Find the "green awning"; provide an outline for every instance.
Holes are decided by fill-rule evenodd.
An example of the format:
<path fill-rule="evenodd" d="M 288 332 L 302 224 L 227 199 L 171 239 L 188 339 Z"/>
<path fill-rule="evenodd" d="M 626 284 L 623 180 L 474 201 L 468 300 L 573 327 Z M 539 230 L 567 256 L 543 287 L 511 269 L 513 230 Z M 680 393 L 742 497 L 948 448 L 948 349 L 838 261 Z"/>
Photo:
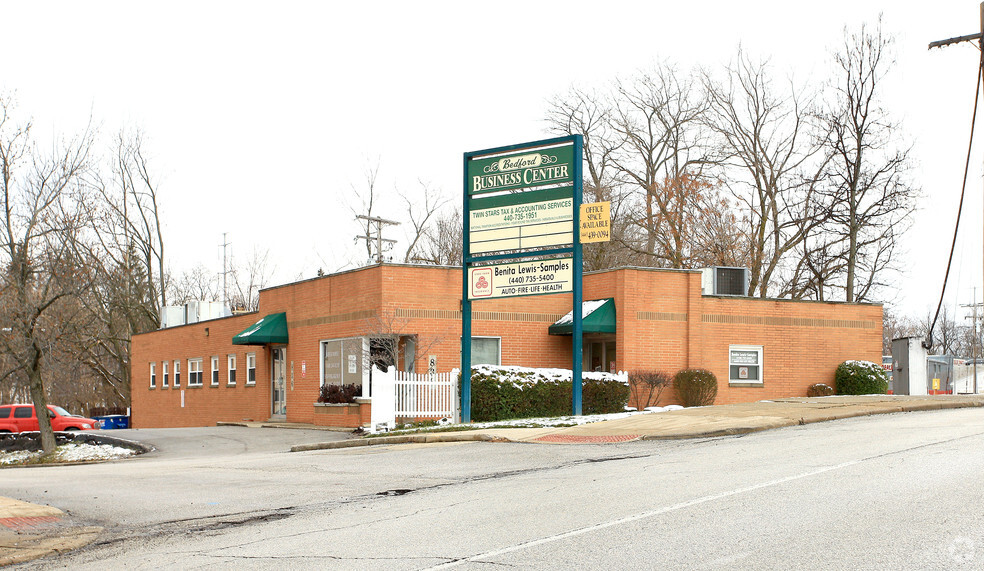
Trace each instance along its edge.
<path fill-rule="evenodd" d="M 582 302 L 582 333 L 614 333 L 616 329 L 616 310 L 613 298 L 587 301 Z M 552 335 L 573 335 L 573 311 L 567 314 L 548 328 L 548 333 Z"/>
<path fill-rule="evenodd" d="M 244 345 L 288 344 L 288 330 L 287 325 L 286 312 L 268 315 L 233 337 L 233 344 Z"/>

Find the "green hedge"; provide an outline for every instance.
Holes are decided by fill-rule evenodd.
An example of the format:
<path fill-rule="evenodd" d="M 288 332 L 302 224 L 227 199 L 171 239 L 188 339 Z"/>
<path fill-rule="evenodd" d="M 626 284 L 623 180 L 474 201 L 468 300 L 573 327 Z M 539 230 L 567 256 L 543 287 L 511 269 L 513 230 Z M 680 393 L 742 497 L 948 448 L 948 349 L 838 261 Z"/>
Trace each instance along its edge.
<path fill-rule="evenodd" d="M 841 363 L 837 368 L 835 374 L 835 386 L 838 395 L 845 395 L 886 394 L 888 389 L 888 374 L 881 366 L 873 362 L 852 360 Z"/>
<path fill-rule="evenodd" d="M 471 418 L 474 423 L 527 418 L 568 416 L 572 411 L 572 388 L 569 371 L 566 378 L 538 374 L 535 369 L 521 370 L 485 366 L 474 368 L 471 381 Z M 618 381 L 586 378 L 583 383 L 582 394 L 582 413 L 587 414 L 602 414 L 623 412 L 629 398 L 629 386 Z M 459 394 L 462 388 L 459 375 Z"/>

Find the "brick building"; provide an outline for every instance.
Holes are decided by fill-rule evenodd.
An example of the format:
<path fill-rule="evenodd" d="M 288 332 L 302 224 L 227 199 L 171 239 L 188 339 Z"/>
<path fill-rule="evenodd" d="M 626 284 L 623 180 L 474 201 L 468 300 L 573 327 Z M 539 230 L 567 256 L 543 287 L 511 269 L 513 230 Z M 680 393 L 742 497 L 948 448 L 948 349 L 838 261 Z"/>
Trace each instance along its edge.
<path fill-rule="evenodd" d="M 369 361 L 391 364 L 402 370 L 449 370 L 460 366 L 461 302 L 461 268 L 383 264 L 261 290 L 258 312 L 163 329 L 132 337 L 132 427 L 210 426 L 219 421 L 283 419 L 292 422 L 333 424 L 319 416 L 315 404 L 322 384 L 364 384 Z M 584 370 L 661 370 L 671 373 L 690 366 L 711 369 L 719 379 L 718 404 L 805 395 L 809 384 L 832 383 L 836 365 L 851 358 L 878 362 L 881 356 L 882 305 L 779 300 L 703 294 L 701 271 L 622 268 L 585 274 L 583 291 L 586 309 L 595 310 L 584 319 Z M 571 368 L 571 338 L 562 320 L 571 307 L 570 293 L 478 301 L 473 304 L 473 363 Z M 354 426 L 366 421 L 365 405 Z M 672 394 L 665 393 L 661 404 L 672 403 Z"/>

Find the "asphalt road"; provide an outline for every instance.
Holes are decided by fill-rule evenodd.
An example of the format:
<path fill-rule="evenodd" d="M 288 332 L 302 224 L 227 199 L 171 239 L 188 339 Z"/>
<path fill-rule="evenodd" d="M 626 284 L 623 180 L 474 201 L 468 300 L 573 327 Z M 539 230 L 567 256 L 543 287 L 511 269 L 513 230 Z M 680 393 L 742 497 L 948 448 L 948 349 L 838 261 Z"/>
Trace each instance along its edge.
<path fill-rule="evenodd" d="M 701 441 L 635 442 L 616 445 L 568 445 L 477 443 L 385 446 L 287 454 L 261 429 L 222 427 L 181 434 L 140 435 L 159 439 L 160 451 L 137 459 L 106 464 L 5 470 L 0 474 L 2 494 L 67 510 L 76 523 L 106 526 L 105 539 L 82 551 L 32 563 L 32 568 L 193 568 L 486 569 L 492 564 L 551 569 L 591 568 L 918 569 L 984 569 L 984 453 L 984 410 L 963 409 L 867 417 Z M 284 430 L 284 444 L 317 441 L 319 436 Z"/>

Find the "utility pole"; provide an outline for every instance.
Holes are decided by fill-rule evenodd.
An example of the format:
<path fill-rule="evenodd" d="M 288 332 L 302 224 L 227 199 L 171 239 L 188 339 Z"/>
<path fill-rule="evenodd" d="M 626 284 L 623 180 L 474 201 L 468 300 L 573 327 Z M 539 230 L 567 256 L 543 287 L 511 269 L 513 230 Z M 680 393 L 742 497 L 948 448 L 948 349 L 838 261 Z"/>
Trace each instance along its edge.
<path fill-rule="evenodd" d="M 972 353 L 973 375 L 974 379 L 973 384 L 973 392 L 976 396 L 978 390 L 977 381 L 977 366 L 979 358 L 977 352 L 977 329 L 978 317 L 977 310 L 980 305 L 976 301 L 976 286 L 973 290 L 973 300 L 971 305 L 963 305 L 963 307 L 972 307 L 972 316 L 970 317 L 972 320 Z"/>
<path fill-rule="evenodd" d="M 356 240 L 364 239 L 370 249 L 370 261 L 372 261 L 372 255 L 371 250 L 374 241 L 376 247 L 375 262 L 380 265 L 383 261 L 384 244 L 385 242 L 388 251 L 396 241 L 396 240 L 382 238 L 382 229 L 384 225 L 399 225 L 399 222 L 387 220 L 382 218 L 363 215 L 356 215 L 357 219 L 365 220 L 367 223 L 366 235 L 356 237 Z M 371 227 L 375 223 L 375 234 L 373 233 Z"/>
<path fill-rule="evenodd" d="M 980 3 L 980 31 L 976 33 L 932 42 L 929 44 L 928 49 L 936 47 L 942 48 L 947 46 L 965 42 L 976 42 L 978 48 L 981 52 L 981 58 L 978 65 L 979 67 L 984 66 L 984 2 Z M 976 357 L 974 360 L 974 393 L 976 394 L 977 390 L 976 381 Z M 982 259 L 984 259 L 984 252 L 982 252 Z M 976 317 L 975 319 L 975 332 L 976 330 Z M 975 116 L 976 114 L 976 102 L 975 104 Z M 976 297 L 976 287 L 975 289 L 975 299 Z M 976 88 L 980 89 L 979 84 Z M 975 306 L 975 316 L 976 314 L 976 305 Z M 973 302 L 976 304 L 976 298 Z M 972 140 L 973 134 L 970 135 Z"/>
<path fill-rule="evenodd" d="M 223 232 L 223 242 L 220 246 L 222 247 L 222 260 L 223 266 L 221 274 L 222 278 L 222 284 L 223 298 L 222 296 L 223 305 L 231 311 L 231 309 L 229 302 L 227 286 L 227 275 L 229 272 L 227 260 L 227 249 L 230 244 L 227 240 L 227 233 Z"/>

